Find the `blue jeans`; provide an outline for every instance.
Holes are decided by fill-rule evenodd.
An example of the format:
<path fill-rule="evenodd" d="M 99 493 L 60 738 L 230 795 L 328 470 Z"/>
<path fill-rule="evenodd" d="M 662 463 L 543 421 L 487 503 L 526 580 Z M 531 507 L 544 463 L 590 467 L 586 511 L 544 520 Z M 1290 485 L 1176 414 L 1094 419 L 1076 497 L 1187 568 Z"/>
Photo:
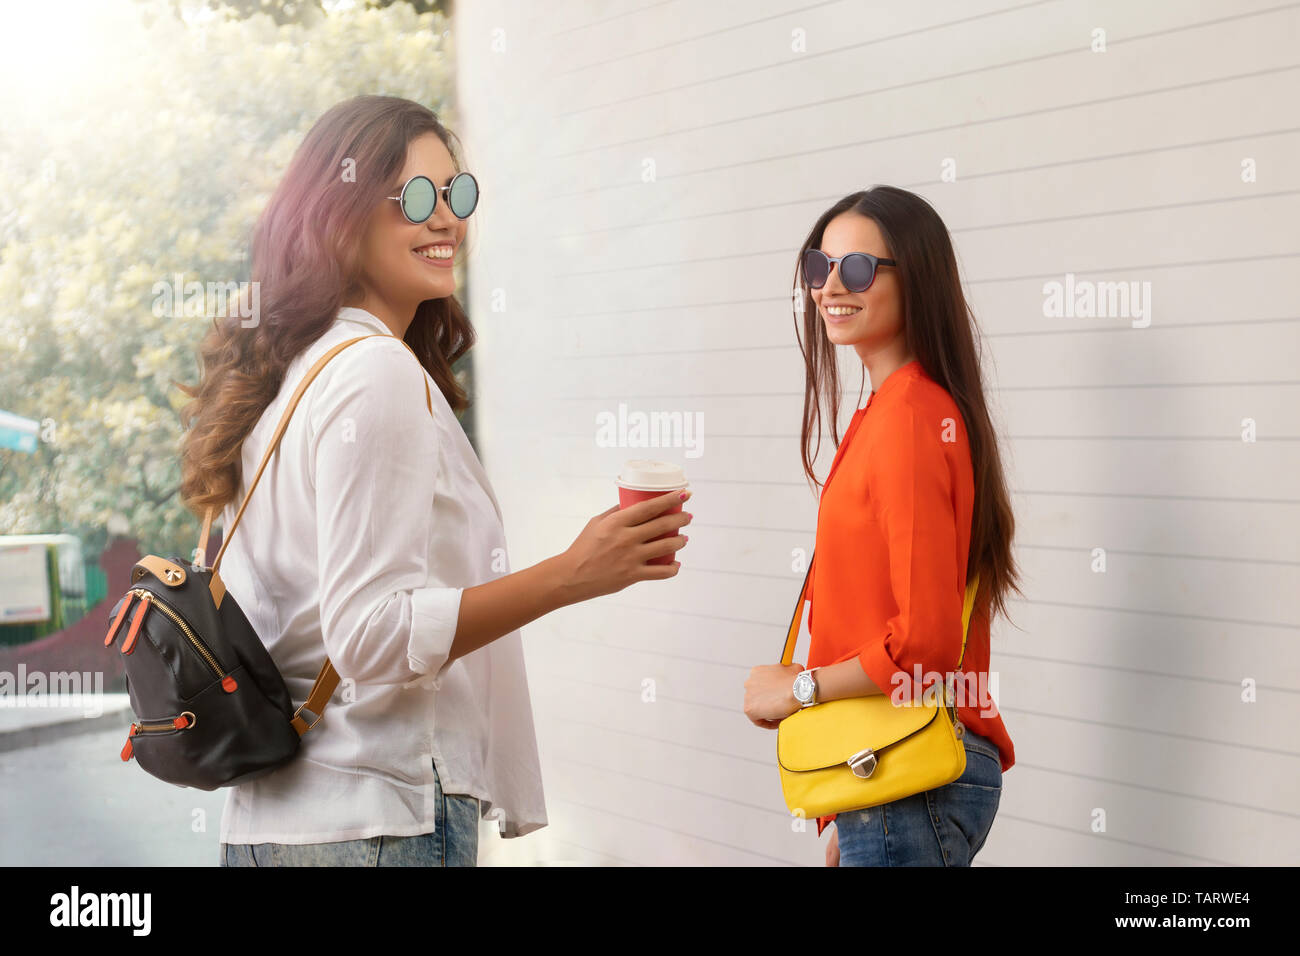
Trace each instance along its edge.
<path fill-rule="evenodd" d="M 836 820 L 841 866 L 968 866 L 986 841 L 1000 801 L 1002 777 L 999 750 L 992 741 L 965 728 L 963 736 L 967 760 L 966 770 L 955 782 L 875 807 L 837 814 Z"/>
<path fill-rule="evenodd" d="M 399 866 L 448 867 L 477 865 L 478 831 L 481 812 L 479 799 L 471 796 L 443 794 L 435 762 L 434 768 L 436 811 L 436 823 L 433 832 L 406 837 L 385 835 L 346 841 L 306 844 L 221 844 L 221 866 Z"/>

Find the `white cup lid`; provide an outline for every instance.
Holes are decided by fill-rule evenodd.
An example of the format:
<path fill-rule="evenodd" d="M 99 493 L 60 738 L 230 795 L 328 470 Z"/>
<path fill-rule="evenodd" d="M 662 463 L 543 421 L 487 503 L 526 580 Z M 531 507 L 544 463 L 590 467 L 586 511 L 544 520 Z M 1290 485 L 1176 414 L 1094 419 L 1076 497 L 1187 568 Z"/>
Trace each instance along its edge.
<path fill-rule="evenodd" d="M 639 459 L 626 461 L 618 478 L 618 485 L 633 490 L 660 490 L 667 491 L 679 488 L 684 488 L 687 484 L 683 469 L 679 466 L 667 462 L 652 460 Z"/>

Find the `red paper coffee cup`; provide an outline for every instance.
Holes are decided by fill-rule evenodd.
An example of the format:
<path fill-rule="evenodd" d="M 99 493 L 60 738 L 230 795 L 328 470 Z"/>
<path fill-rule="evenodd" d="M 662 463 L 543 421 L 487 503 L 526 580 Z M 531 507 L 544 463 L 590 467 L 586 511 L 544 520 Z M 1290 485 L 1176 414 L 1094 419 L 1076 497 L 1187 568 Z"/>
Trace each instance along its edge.
<path fill-rule="evenodd" d="M 628 460 L 617 480 L 621 510 L 639 502 L 658 497 L 675 490 L 686 490 L 688 484 L 680 467 L 666 462 L 650 460 Z M 676 551 L 650 560 L 645 563 L 663 565 L 672 564 L 676 558 Z M 661 514 L 681 513 L 682 507 L 680 502 Z M 657 540 L 674 536 L 680 532 L 670 532 L 648 540 Z"/>

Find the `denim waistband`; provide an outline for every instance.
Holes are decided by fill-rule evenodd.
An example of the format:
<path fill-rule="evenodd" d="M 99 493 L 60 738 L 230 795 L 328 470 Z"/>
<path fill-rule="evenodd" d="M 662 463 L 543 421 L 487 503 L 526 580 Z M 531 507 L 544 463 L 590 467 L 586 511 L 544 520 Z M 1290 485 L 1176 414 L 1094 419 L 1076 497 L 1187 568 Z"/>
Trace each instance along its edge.
<path fill-rule="evenodd" d="M 989 738 L 974 732 L 968 727 L 964 727 L 963 738 L 964 746 L 968 749 L 983 753 L 1001 762 L 1000 750 Z"/>

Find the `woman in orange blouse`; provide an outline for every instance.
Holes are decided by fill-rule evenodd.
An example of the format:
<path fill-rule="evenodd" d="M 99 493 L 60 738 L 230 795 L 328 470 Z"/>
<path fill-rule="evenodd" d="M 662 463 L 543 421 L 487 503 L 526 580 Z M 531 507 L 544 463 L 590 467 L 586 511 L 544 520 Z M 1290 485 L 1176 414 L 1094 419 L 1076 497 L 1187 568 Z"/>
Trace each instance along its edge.
<path fill-rule="evenodd" d="M 981 581 L 956 684 L 968 768 L 956 782 L 883 805 L 818 819 L 818 834 L 834 819 L 826 865 L 969 865 L 990 831 L 999 804 L 1002 774 L 1014 764 L 1014 747 L 989 690 L 990 610 L 1005 612 L 1004 597 L 1019 578 L 1009 549 L 1014 527 L 994 433 L 983 397 L 972 319 L 965 302 L 947 229 L 931 206 L 909 191 L 883 186 L 844 197 L 819 218 L 800 252 L 806 378 L 802 441 L 804 470 L 815 483 L 811 437 L 820 435 L 822 406 L 827 408 L 838 448 L 820 497 L 808 617 L 811 637 L 807 664 L 755 666 L 745 684 L 745 714 L 757 725 L 771 730 L 799 708 L 830 700 L 883 693 L 917 697 L 933 678 L 958 675 L 963 601 L 967 582 L 978 571 Z M 855 411 L 841 444 L 833 428 L 840 395 L 835 346 L 852 347 L 875 387 L 865 406 Z"/>

